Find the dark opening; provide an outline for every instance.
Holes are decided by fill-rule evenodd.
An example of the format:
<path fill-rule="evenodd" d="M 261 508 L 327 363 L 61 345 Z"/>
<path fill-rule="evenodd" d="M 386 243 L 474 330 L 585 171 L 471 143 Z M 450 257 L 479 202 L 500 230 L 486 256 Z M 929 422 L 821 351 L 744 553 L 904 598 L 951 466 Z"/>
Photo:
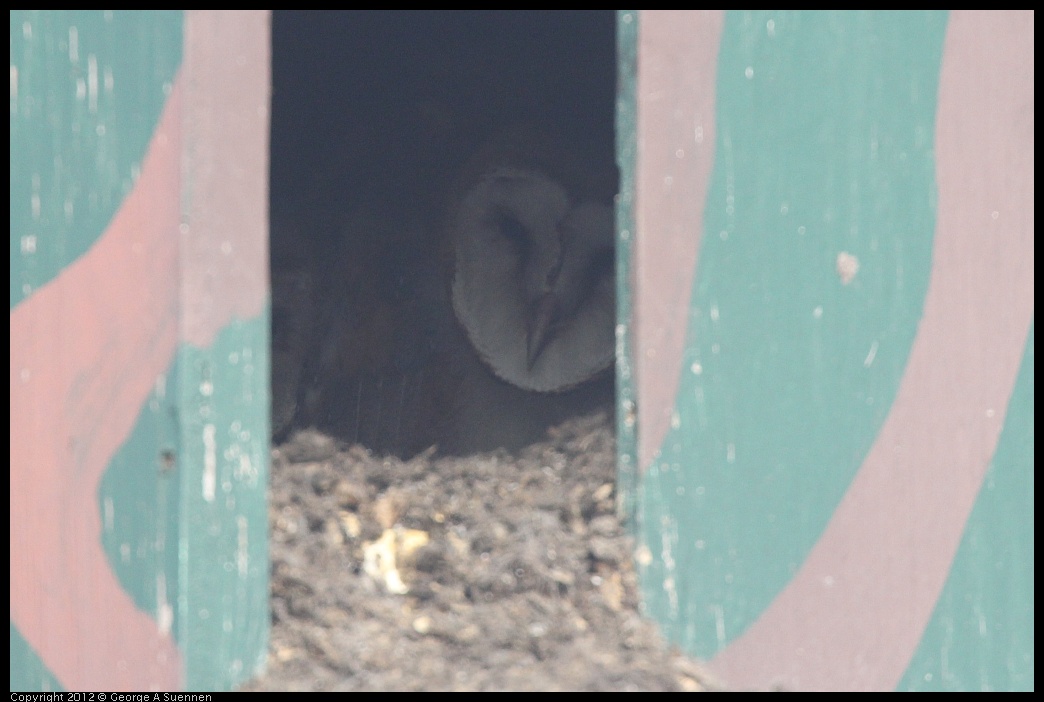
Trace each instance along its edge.
<path fill-rule="evenodd" d="M 277 441 L 295 429 L 312 426 L 383 453 L 410 455 L 435 444 L 444 452 L 462 453 L 502 446 L 513 449 L 540 438 L 549 426 L 575 413 L 612 408 L 613 368 L 591 361 L 592 372 L 561 373 L 563 380 L 534 380 L 535 389 L 492 369 L 498 364 L 476 349 L 454 305 L 452 282 L 459 268 L 453 229 L 462 201 L 504 163 L 507 180 L 490 191 L 490 214 L 480 221 L 505 235 L 488 246 L 488 266 L 503 269 L 502 283 L 487 291 L 477 282 L 467 294 L 484 301 L 515 285 L 520 291 L 524 325 L 503 316 L 506 337 L 533 340 L 520 375 L 556 362 L 547 348 L 584 314 L 593 296 L 606 294 L 596 281 L 612 267 L 612 244 L 591 243 L 585 228 L 606 214 L 591 202 L 610 207 L 617 185 L 614 154 L 615 68 L 615 11 L 276 11 L 273 15 L 273 71 L 271 169 L 273 324 L 273 432 Z M 557 223 L 558 239 L 541 241 L 515 207 L 542 212 L 560 184 L 575 211 Z M 547 265 L 540 281 L 527 283 L 530 267 Z M 557 292 L 550 297 L 535 294 L 541 284 Z M 572 252 L 591 249 L 590 264 Z"/>

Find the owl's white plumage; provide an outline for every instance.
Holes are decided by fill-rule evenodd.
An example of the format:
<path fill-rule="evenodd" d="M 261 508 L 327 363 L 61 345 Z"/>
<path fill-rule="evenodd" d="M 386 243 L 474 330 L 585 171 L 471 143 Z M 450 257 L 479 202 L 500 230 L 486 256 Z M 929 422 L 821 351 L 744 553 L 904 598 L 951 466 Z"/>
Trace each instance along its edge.
<path fill-rule="evenodd" d="M 569 192 L 565 185 L 535 166 L 494 165 L 482 171 L 451 213 L 449 225 L 453 251 L 452 303 L 456 316 L 476 352 L 497 376 L 519 388 L 537 392 L 559 392 L 581 384 L 612 365 L 614 354 L 615 301 L 613 210 L 609 204 Z"/>
<path fill-rule="evenodd" d="M 462 376 L 455 410 L 458 444 L 466 448 L 516 447 L 539 438 L 548 426 L 578 413 L 611 406 L 615 324 L 614 226 L 611 194 L 603 179 L 586 177 L 587 170 L 556 143 L 517 131 L 502 143 L 479 154 L 468 167 L 446 222 L 452 262 L 451 302 L 454 315 L 476 363 L 460 362 Z"/>

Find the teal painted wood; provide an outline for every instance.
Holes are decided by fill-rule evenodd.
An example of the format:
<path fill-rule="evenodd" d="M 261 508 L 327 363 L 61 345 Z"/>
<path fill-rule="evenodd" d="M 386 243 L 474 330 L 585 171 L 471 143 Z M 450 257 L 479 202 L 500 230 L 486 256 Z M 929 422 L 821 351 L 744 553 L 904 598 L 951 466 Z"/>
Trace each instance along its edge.
<path fill-rule="evenodd" d="M 267 458 L 268 317 L 230 324 L 210 348 L 182 345 L 170 369 L 159 379 L 130 437 L 111 462 L 99 490 L 99 509 L 105 516 L 103 538 L 114 571 L 142 610 L 154 612 L 161 626 L 169 627 L 184 654 L 184 689 L 202 691 L 233 687 L 260 669 L 267 654 L 268 590 L 267 514 L 266 510 Z M 152 462 L 142 465 L 142 457 L 150 457 Z"/>
<path fill-rule="evenodd" d="M 185 656 L 186 690 L 229 689 L 253 676 L 263 666 L 267 651 L 269 617 L 267 488 L 269 459 L 268 453 L 269 331 L 267 311 L 261 318 L 232 322 L 206 349 L 185 345 L 179 351 L 176 371 L 180 425 L 181 455 L 188 459 L 179 515 L 180 530 L 178 550 L 182 566 L 177 591 L 183 594 L 179 614 L 179 641 Z"/>
<path fill-rule="evenodd" d="M 655 554 L 669 545 L 677 571 L 700 576 L 675 580 L 678 590 L 648 587 L 647 604 L 667 622 L 668 631 L 701 656 L 710 657 L 749 626 L 784 586 L 817 539 L 872 442 L 894 396 L 916 328 L 927 284 L 934 223 L 931 135 L 946 13 L 908 17 L 829 13 L 759 14 L 727 13 L 719 60 L 717 149 L 690 320 L 677 405 L 678 428 L 669 432 L 643 483 L 646 543 Z M 833 261 L 842 249 L 859 253 L 860 281 L 849 287 L 839 281 Z M 672 579 L 665 561 L 656 560 L 645 575 L 651 583 Z M 777 16 L 775 36 L 769 37 L 765 23 Z M 839 66 L 857 66 L 864 76 L 838 70 Z M 876 342 L 876 357 L 869 367 L 864 362 Z"/>
<path fill-rule="evenodd" d="M 190 11 L 186 14 L 184 151 L 188 160 L 182 194 L 181 327 L 176 388 L 181 448 L 188 465 L 182 492 L 180 559 L 181 624 L 186 690 L 230 689 L 259 672 L 266 658 L 270 617 L 267 491 L 269 459 L 270 357 L 270 303 L 268 283 L 268 159 L 271 70 L 270 12 L 260 11 Z"/>
<path fill-rule="evenodd" d="M 633 278 L 632 243 L 635 229 L 634 214 L 635 171 L 637 142 L 636 126 L 636 71 L 639 12 L 631 10 L 619 10 L 617 15 L 618 89 L 616 112 L 616 138 L 617 160 L 620 171 L 620 188 L 617 204 L 617 238 L 616 261 L 617 288 L 616 371 L 616 419 L 618 462 L 618 502 L 621 513 L 627 520 L 635 514 L 635 496 L 639 478 L 639 468 L 637 460 L 635 386 L 632 370 L 632 282 Z"/>
<path fill-rule="evenodd" d="M 79 11 L 13 11 L 12 20 L 11 175 L 12 545 L 11 690 L 229 689 L 257 672 L 266 656 L 269 617 L 266 490 L 268 463 L 269 314 L 266 299 L 267 91 L 269 83 L 267 15 L 254 13 Z"/>
<path fill-rule="evenodd" d="M 101 540 L 111 568 L 123 587 L 141 610 L 153 614 L 159 626 L 170 628 L 176 641 L 181 639 L 180 620 L 175 614 L 179 600 L 179 542 L 181 538 L 181 493 L 185 462 L 180 455 L 179 416 L 175 391 L 177 377 L 176 364 L 157 379 L 127 439 L 113 456 L 100 482 L 97 496 L 97 508 L 102 517 Z"/>
<path fill-rule="evenodd" d="M 10 626 L 10 651 L 9 655 L 10 665 L 9 675 L 10 691 L 38 691 L 42 692 L 55 691 L 63 691 L 61 684 L 36 654 L 29 643 L 23 638 L 12 622 Z"/>
<path fill-rule="evenodd" d="M 11 10 L 11 230 L 20 234 L 11 239 L 11 307 L 17 304 L 87 250 L 100 235 L 135 182 L 146 149 L 182 59 L 181 11 L 73 11 Z"/>
<path fill-rule="evenodd" d="M 1030 691 L 1034 690 L 1034 470 L 1034 332 L 1031 328 L 1015 389 L 1006 414 L 1006 423 L 945 587 L 918 650 L 897 689 L 924 691 L 1000 690 Z"/>
<path fill-rule="evenodd" d="M 136 181 L 181 60 L 182 15 L 180 11 L 135 12 L 113 11 L 11 11 L 11 309 L 55 278 L 64 268 L 84 254 L 102 235 Z M 126 590 L 140 606 L 160 620 L 155 590 L 158 582 L 176 584 L 176 539 L 158 548 L 155 537 L 171 526 L 171 491 L 162 496 L 157 488 L 170 482 L 161 476 L 155 422 L 166 423 L 164 445 L 171 446 L 170 417 L 162 408 L 142 407 L 143 428 L 133 434 L 117 456 L 97 495 L 82 495 L 97 502 L 97 511 L 110 528 L 99 535 Z M 12 623 L 11 690 L 61 689 L 61 683 Z M 126 468 L 151 487 L 121 481 L 118 476 Z"/>
<path fill-rule="evenodd" d="M 749 685 L 770 684 L 774 674 L 762 661 L 731 652 L 785 650 L 796 660 L 828 660 L 830 651 L 859 648 L 858 640 L 888 642 L 901 626 L 879 596 L 867 604 L 880 625 L 829 620 L 831 608 L 796 598 L 792 586 L 837 517 L 865 461 L 903 448 L 879 445 L 910 367 L 912 348 L 927 323 L 940 338 L 939 317 L 925 319 L 925 303 L 940 256 L 949 267 L 987 268 L 1004 278 L 999 262 L 954 258 L 953 215 L 977 216 L 951 188 L 947 210 L 940 214 L 937 168 L 974 189 L 980 177 L 952 166 L 982 154 L 960 139 L 990 140 L 989 128 L 953 136 L 961 98 L 991 100 L 990 84 L 953 82 L 964 68 L 951 68 L 945 166 L 936 144 L 944 52 L 987 64 L 982 46 L 997 46 L 997 34 L 1019 40 L 1010 65 L 1026 65 L 1024 17 L 963 15 L 958 39 L 946 12 L 731 12 L 724 15 L 715 86 L 713 167 L 708 192 L 678 195 L 706 198 L 701 222 L 683 222 L 701 241 L 687 319 L 687 333 L 679 364 L 646 362 L 658 349 L 637 331 L 621 349 L 636 376 L 670 373 L 677 387 L 664 440 L 640 428 L 632 450 L 629 438 L 620 444 L 623 504 L 634 505 L 643 587 L 648 610 L 682 646 L 743 678 Z M 878 579 L 901 583 L 892 593 L 899 611 L 931 590 L 925 573 L 951 568 L 927 629 L 884 662 L 849 659 L 850 671 L 811 677 L 828 687 L 939 689 L 1031 689 L 1033 684 L 1032 591 L 1032 330 L 1011 399 L 978 408 L 967 430 L 976 436 L 1004 417 L 1003 433 L 952 564 L 946 544 L 908 578 L 878 571 Z M 887 562 L 886 548 L 905 548 L 895 533 L 866 544 L 857 528 L 830 552 L 857 572 L 859 562 Z M 766 631 L 765 614 L 786 595 L 802 607 L 786 616 L 806 621 L 818 638 L 791 642 L 788 631 Z M 632 263 L 629 323 L 643 314 L 647 288 L 680 272 L 669 267 L 652 271 L 624 255 Z M 1018 133 L 1031 153 L 1032 135 L 1017 119 L 1033 106 L 1021 73 L 1013 112 L 999 112 L 998 131 Z M 910 500 L 927 488 L 922 475 L 910 474 L 910 490 L 877 497 L 880 515 L 910 516 Z M 651 218 L 638 194 L 635 238 L 663 243 L 680 223 Z M 945 495 L 979 459 L 973 446 L 960 466 L 925 465 Z M 967 306 L 952 335 L 989 354 L 990 335 L 975 337 L 980 309 Z M 638 84 L 638 159 L 645 164 L 642 109 L 672 109 L 672 94 L 644 95 Z M 926 439 L 914 436 L 909 448 L 931 464 L 930 442 L 963 445 L 960 435 L 932 435 L 932 421 L 923 421 Z M 941 353 L 936 366 L 962 388 L 962 374 L 993 374 L 992 364 L 963 366 Z M 909 552 L 923 553 L 934 513 L 925 511 L 909 536 Z M 921 367 L 905 395 L 928 401 L 939 385 Z M 984 226 L 1010 260 L 1026 240 Z M 1014 215 L 1010 227 L 1025 227 L 1025 211 L 1009 209 L 1017 196 L 993 212 L 993 221 Z M 653 395 L 638 393 L 638 418 L 662 412 Z M 679 16 L 642 12 L 642 26 L 678 24 Z M 851 580 L 834 583 L 827 572 L 820 586 L 854 593 L 864 586 Z M 1016 286 L 995 299 L 999 316 L 1009 315 L 1003 296 L 1027 292 Z M 996 94 L 1007 100 L 1005 68 L 996 69 Z M 1017 171 L 1008 190 L 1026 193 L 1026 173 Z M 621 85 L 631 79 L 625 47 L 621 46 Z M 623 458 L 640 455 L 637 485 Z M 950 218 L 941 252 L 936 238 L 942 215 Z M 780 675 L 802 688 L 800 674 Z M 679 73 L 698 68 L 676 61 Z"/>

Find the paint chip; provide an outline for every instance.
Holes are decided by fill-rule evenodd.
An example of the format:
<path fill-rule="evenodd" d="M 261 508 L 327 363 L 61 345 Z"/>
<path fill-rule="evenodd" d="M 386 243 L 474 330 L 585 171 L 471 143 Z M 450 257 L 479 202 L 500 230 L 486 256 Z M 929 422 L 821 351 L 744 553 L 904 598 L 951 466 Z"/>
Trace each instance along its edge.
<path fill-rule="evenodd" d="M 852 281 L 859 271 L 860 265 L 858 258 L 851 254 L 843 251 L 838 254 L 836 261 L 836 271 L 843 285 L 847 285 Z"/>

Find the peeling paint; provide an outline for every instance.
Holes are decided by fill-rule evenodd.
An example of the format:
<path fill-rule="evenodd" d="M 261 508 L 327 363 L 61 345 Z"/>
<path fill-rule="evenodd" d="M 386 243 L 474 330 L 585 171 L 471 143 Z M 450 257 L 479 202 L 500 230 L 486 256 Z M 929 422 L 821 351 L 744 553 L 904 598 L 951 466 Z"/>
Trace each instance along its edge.
<path fill-rule="evenodd" d="M 207 502 L 213 502 L 216 493 L 217 471 L 216 444 L 216 430 L 214 424 L 205 424 L 202 435 L 204 450 L 202 480 L 202 497 Z"/>

